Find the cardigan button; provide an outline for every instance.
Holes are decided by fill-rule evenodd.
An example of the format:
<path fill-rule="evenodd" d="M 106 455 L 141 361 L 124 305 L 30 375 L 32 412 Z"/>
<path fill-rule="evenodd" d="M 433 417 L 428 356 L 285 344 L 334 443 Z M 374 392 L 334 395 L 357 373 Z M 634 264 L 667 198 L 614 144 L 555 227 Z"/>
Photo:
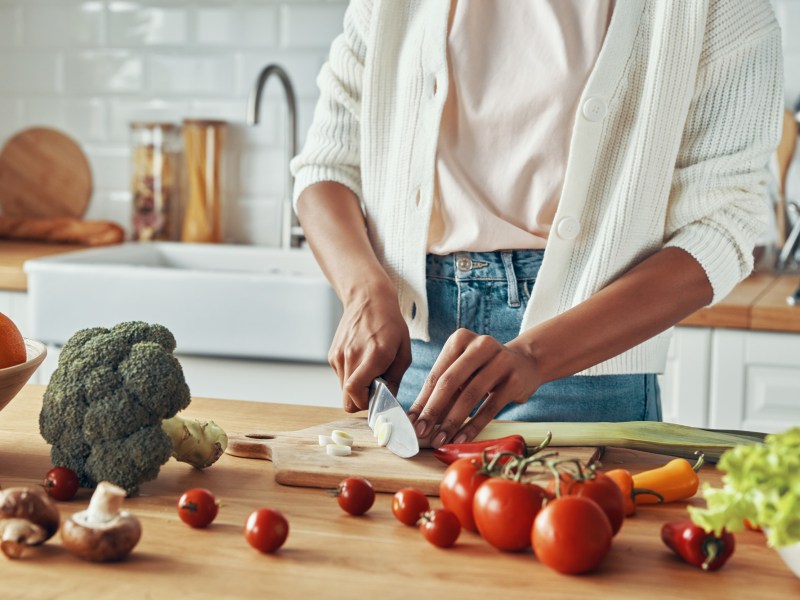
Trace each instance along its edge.
<path fill-rule="evenodd" d="M 595 122 L 600 121 L 607 115 L 607 105 L 601 98 L 595 97 L 590 97 L 583 103 L 582 110 L 583 115 L 588 121 Z"/>
<path fill-rule="evenodd" d="M 560 219 L 556 227 L 556 235 L 560 238 L 566 240 L 571 240 L 577 237 L 580 230 L 580 222 L 576 219 L 572 217 L 565 217 Z"/>

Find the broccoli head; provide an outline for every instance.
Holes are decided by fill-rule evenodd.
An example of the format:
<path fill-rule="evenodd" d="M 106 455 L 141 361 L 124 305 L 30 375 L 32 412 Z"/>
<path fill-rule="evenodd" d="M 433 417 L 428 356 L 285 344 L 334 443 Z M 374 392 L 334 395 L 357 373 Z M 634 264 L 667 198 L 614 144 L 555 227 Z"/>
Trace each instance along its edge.
<path fill-rule="evenodd" d="M 99 481 L 110 481 L 135 495 L 140 484 L 157 476 L 161 466 L 172 456 L 201 468 L 212 464 L 224 451 L 227 441 L 225 433 L 212 422 L 203 423 L 187 421 L 176 414 L 189 405 L 191 398 L 180 363 L 173 354 L 176 344 L 174 337 L 165 326 L 141 322 L 125 322 L 110 328 L 93 328 L 80 330 L 72 336 L 62 349 L 57 367 L 45 391 L 39 422 L 41 435 L 51 446 L 51 459 L 54 465 L 67 467 L 76 472 L 83 487 L 95 487 Z"/>

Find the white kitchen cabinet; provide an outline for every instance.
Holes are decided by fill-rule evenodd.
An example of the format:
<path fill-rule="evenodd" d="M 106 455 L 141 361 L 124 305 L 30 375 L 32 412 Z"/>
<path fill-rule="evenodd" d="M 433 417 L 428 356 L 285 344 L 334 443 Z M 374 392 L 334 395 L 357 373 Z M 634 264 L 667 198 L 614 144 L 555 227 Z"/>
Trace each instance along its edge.
<path fill-rule="evenodd" d="M 695 426 L 707 426 L 707 414 L 711 341 L 714 330 L 703 328 L 675 327 L 670 344 L 665 371 L 659 378 L 661 393 L 663 421 Z"/>
<path fill-rule="evenodd" d="M 715 331 L 711 350 L 712 364 L 709 395 L 709 426 L 717 428 L 754 430 L 768 432 L 782 431 L 793 426 L 800 426 L 800 334 L 720 329 Z"/>

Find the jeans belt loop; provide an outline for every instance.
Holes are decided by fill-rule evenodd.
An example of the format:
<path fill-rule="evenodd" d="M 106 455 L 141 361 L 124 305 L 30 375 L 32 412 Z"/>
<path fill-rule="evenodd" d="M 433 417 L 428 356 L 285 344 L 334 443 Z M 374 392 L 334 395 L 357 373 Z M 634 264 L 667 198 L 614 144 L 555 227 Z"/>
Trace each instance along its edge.
<path fill-rule="evenodd" d="M 512 251 L 501 251 L 501 257 L 505 269 L 508 289 L 508 305 L 513 308 L 521 307 L 521 303 L 519 299 L 517 279 L 515 274 L 512 259 L 513 261 L 513 255 Z"/>

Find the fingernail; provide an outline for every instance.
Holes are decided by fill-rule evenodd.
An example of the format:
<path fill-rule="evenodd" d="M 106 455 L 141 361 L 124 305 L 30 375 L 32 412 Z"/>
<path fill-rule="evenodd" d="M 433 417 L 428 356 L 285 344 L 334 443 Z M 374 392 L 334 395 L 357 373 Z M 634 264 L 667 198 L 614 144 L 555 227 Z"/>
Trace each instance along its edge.
<path fill-rule="evenodd" d="M 453 441 L 454 444 L 460 444 L 465 442 L 467 438 L 466 434 L 462 433 L 460 433 Z"/>
<path fill-rule="evenodd" d="M 425 435 L 427 428 L 427 422 L 423 420 L 420 420 L 416 423 L 415 430 L 418 437 L 422 437 Z"/>
<path fill-rule="evenodd" d="M 446 432 L 441 432 L 432 440 L 431 444 L 433 448 L 438 448 L 443 445 L 447 437 Z"/>

